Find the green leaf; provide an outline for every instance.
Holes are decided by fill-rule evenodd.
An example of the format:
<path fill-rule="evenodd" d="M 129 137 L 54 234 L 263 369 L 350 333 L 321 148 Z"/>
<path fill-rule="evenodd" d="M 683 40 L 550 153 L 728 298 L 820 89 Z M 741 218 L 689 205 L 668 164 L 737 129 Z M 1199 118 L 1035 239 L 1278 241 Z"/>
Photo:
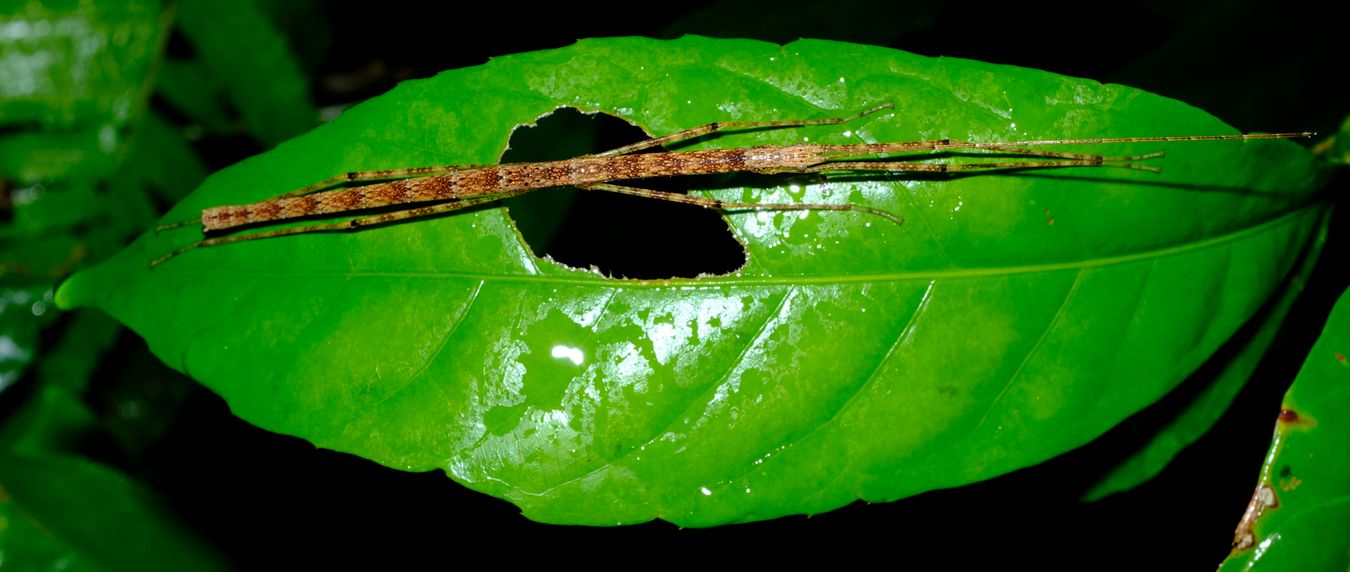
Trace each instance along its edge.
<path fill-rule="evenodd" d="M 53 292 L 56 282 L 73 270 L 72 263 L 78 258 L 80 244 L 67 235 L 41 238 L 27 237 L 13 244 L 5 244 L 0 250 L 0 393 L 15 383 L 33 363 L 37 356 L 41 331 L 54 322 L 57 313 L 53 303 Z"/>
<path fill-rule="evenodd" d="M 116 323 L 96 311 L 75 312 L 69 326 L 56 346 L 47 350 L 38 366 L 39 373 L 35 391 L 17 410 L 16 414 L 7 416 L 0 425 L 0 450 L 12 454 L 23 454 L 35 456 L 76 454 L 97 429 L 98 421 L 91 410 L 81 400 L 98 359 L 111 343 L 119 329 Z"/>
<path fill-rule="evenodd" d="M 1105 475 L 1084 496 L 1085 500 L 1094 501 L 1115 493 L 1127 490 L 1151 479 L 1164 469 L 1178 453 L 1206 434 L 1224 413 L 1255 370 L 1279 331 L 1290 309 L 1303 290 L 1325 243 L 1326 229 L 1325 223 L 1298 266 L 1262 311 L 1211 358 L 1211 363 L 1197 371 L 1190 382 L 1196 382 L 1195 376 L 1203 376 L 1206 387 L 1177 415 L 1142 447 Z"/>
<path fill-rule="evenodd" d="M 145 97 L 149 68 L 157 56 L 164 34 L 159 0 L 126 0 L 96 5 L 76 0 L 43 1 L 1 0 L 0 5 L 0 101 L 0 124 L 38 124 L 51 128 L 66 129 L 100 123 L 124 124 L 133 119 Z"/>
<path fill-rule="evenodd" d="M 10 545 L 20 548 L 13 553 L 6 551 L 4 565 L 24 569 L 43 569 L 43 564 L 76 563 L 82 569 L 137 570 L 224 570 L 218 556 L 182 528 L 149 492 L 117 472 L 97 464 L 75 458 L 23 456 L 0 452 L 0 517 L 19 526 L 13 528 L 0 526 L 0 548 Z"/>
<path fill-rule="evenodd" d="M 187 531 L 145 488 L 115 470 L 77 456 L 100 432 L 100 421 L 81 398 L 100 355 L 111 344 L 120 328 L 100 312 L 75 312 L 60 342 L 47 352 L 40 365 L 36 389 L 14 415 L 6 417 L 0 425 L 0 558 L 5 570 L 72 569 L 151 570 L 222 569 L 220 558 Z"/>
<path fill-rule="evenodd" d="M 18 568 L 21 564 L 24 570 L 57 570 L 68 571 L 104 570 L 91 562 L 66 540 L 54 535 L 30 515 L 19 508 L 4 489 L 0 487 L 0 553 L 6 558 L 6 569 Z"/>
<path fill-rule="evenodd" d="M 178 7 L 179 25 L 205 64 L 224 86 L 231 99 L 238 108 L 250 132 L 270 146 L 313 127 L 319 117 L 309 100 L 307 83 L 283 36 L 253 1 L 185 0 Z"/>
<path fill-rule="evenodd" d="M 1220 570 L 1346 570 L 1350 565 L 1350 460 L 1345 453 L 1350 450 L 1350 358 L 1350 291 L 1342 295 L 1282 404 L 1272 444 L 1260 473 L 1258 486 L 1237 531 L 1234 549 Z"/>
<path fill-rule="evenodd" d="M 230 132 L 230 122 L 221 101 L 223 97 L 222 88 L 201 62 L 165 59 L 157 79 L 156 91 L 172 106 L 200 125 L 208 133 L 221 134 Z"/>
<path fill-rule="evenodd" d="M 333 42 L 334 34 L 331 15 L 327 10 L 330 5 L 321 0 L 255 0 L 257 7 L 283 34 L 288 40 L 302 68 L 313 74 L 324 62 L 330 52 Z"/>
<path fill-rule="evenodd" d="M 0 175 L 25 183 L 70 179 L 94 180 L 106 177 L 115 171 L 119 161 L 122 139 L 117 130 L 110 127 L 69 132 L 28 131 L 0 137 Z"/>
<path fill-rule="evenodd" d="M 92 187 L 86 184 L 62 189 L 36 185 L 17 190 L 12 196 L 12 219 L 0 228 L 0 240 L 14 240 L 38 235 L 55 230 L 61 230 L 89 220 L 95 213 L 100 212 L 102 206 L 100 198 Z"/>
<path fill-rule="evenodd" d="M 1317 226 L 1325 207 L 1313 199 L 1324 173 L 1310 153 L 1287 140 L 1071 147 L 1105 155 L 1166 151 L 1162 174 L 1118 169 L 1077 169 L 941 178 L 904 176 L 778 177 L 751 187 L 698 191 L 730 201 L 861 203 L 904 215 L 901 227 L 860 213 L 742 212 L 726 216 L 749 256 L 744 268 L 730 275 L 646 281 L 612 279 L 533 256 L 502 209 L 482 209 L 352 234 L 303 235 L 195 250 L 150 271 L 147 262 L 198 238 L 193 229 L 145 235 L 112 260 L 65 283 L 57 302 L 101 307 L 143 335 L 160 358 L 221 394 L 239 416 L 262 427 L 407 470 L 443 469 L 460 483 L 519 504 L 530 519 L 610 525 L 662 518 L 688 527 L 827 511 L 858 499 L 882 501 L 984 479 L 1045 460 L 1086 442 L 1164 394 L 1196 368 L 1276 291 Z M 191 220 L 205 207 L 263 199 L 350 170 L 496 162 L 514 128 L 564 105 L 619 115 L 658 135 L 714 121 L 838 117 L 889 100 L 897 109 L 845 125 L 738 133 L 701 141 L 699 147 L 956 138 L 980 141 L 1232 133 L 1222 122 L 1185 104 L 1131 89 L 1035 71 L 834 42 L 802 41 L 786 45 L 689 37 L 668 42 L 640 39 L 590 40 L 565 49 L 516 55 L 404 85 L 287 144 L 216 174 L 164 219 Z"/>
<path fill-rule="evenodd" d="M 1347 116 L 1340 125 L 1339 132 L 1329 139 L 1329 143 L 1327 151 L 1327 160 L 1336 163 L 1344 165 L 1350 163 L 1350 116 Z"/>
<path fill-rule="evenodd" d="M 206 176 L 206 167 L 192 150 L 188 142 L 179 131 L 156 114 L 148 113 L 137 136 L 137 143 L 131 150 L 126 162 L 126 175 L 139 178 L 158 197 L 169 202 L 180 200 L 199 184 Z"/>
<path fill-rule="evenodd" d="M 115 248 L 130 232 L 111 242 L 101 229 L 109 203 L 100 191 L 105 180 L 115 179 L 110 195 L 124 213 L 147 203 L 128 181 L 114 177 L 128 148 L 125 129 L 141 120 L 155 62 L 167 33 L 168 21 L 159 0 L 134 0 L 97 4 L 73 1 L 31 2 L 0 0 L 0 187 L 4 187 L 0 223 L 0 392 L 13 383 L 39 357 L 38 346 L 42 329 L 55 322 L 51 299 L 55 283 L 98 249 Z M 154 214 L 140 210 L 139 231 Z"/>
<path fill-rule="evenodd" d="M 45 383 L 60 385 L 77 394 L 85 390 L 102 354 L 111 346 L 121 329 L 117 323 L 101 313 L 89 311 L 74 312 L 59 342 L 46 353 L 47 358 L 38 366 L 39 374 Z"/>
<path fill-rule="evenodd" d="M 36 354 L 40 330 L 52 320 L 46 316 L 51 300 L 51 288 L 45 284 L 34 284 L 30 282 L 5 281 L 0 283 L 0 393 L 12 385 L 30 365 Z"/>

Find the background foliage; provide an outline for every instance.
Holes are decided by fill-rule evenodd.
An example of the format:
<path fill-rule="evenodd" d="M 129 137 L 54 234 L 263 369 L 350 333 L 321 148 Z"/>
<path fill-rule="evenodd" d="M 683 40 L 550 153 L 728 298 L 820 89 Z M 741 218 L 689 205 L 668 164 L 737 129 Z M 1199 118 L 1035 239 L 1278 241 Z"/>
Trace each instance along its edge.
<path fill-rule="evenodd" d="M 1346 64 L 1332 51 L 1332 23 L 1261 3 L 1185 7 L 1147 2 L 1119 6 L 1110 21 L 1073 22 L 1074 4 L 1047 6 L 1032 14 L 1012 7 L 978 10 L 940 4 L 831 3 L 827 13 L 804 3 L 767 11 L 734 2 L 681 5 L 668 20 L 623 20 L 625 5 L 593 5 L 583 11 L 523 15 L 507 11 L 460 14 L 461 20 L 508 23 L 513 33 L 493 35 L 491 42 L 443 32 L 440 19 L 411 17 L 419 8 L 394 2 L 379 7 L 295 2 L 222 3 L 186 0 L 169 13 L 153 2 L 105 4 L 0 2 L 2 86 L 41 85 L 47 100 L 6 93 L 0 111 L 0 164 L 12 216 L 4 227 L 1 326 L 7 344 L 0 353 L 0 435 L 13 451 L 58 451 L 64 461 L 114 468 L 93 478 L 108 484 L 126 479 L 151 487 L 171 520 L 182 520 L 216 549 L 190 549 L 204 559 L 258 565 L 273 548 L 307 562 L 442 552 L 445 537 L 476 547 L 505 538 L 550 547 L 617 544 L 677 555 L 685 545 L 730 547 L 757 556 L 793 558 L 796 552 L 843 544 L 868 553 L 868 540 L 904 541 L 907 557 L 944 556 L 974 543 L 993 553 L 1034 542 L 1045 559 L 1075 561 L 1082 551 L 1147 562 L 1165 555 L 1178 566 L 1209 566 L 1220 559 L 1251 487 L 1281 395 L 1347 279 L 1346 268 L 1324 264 L 1315 270 L 1264 364 L 1213 433 L 1185 453 L 1156 481 L 1091 506 L 1074 501 L 1104 468 L 1113 465 L 1200 388 L 1181 387 L 1173 396 L 1084 449 L 1032 469 L 963 489 L 933 493 L 890 505 L 856 506 L 827 515 L 706 531 L 679 531 L 662 524 L 615 530 L 549 528 L 522 520 L 512 506 L 451 487 L 437 474 L 401 474 L 241 424 L 213 397 L 161 367 L 139 343 L 96 316 L 47 311 L 55 280 L 110 254 L 210 171 L 262 150 L 317 123 L 345 105 L 385 90 L 398 80 L 480 63 L 489 56 L 566 45 L 579 37 L 628 34 L 667 37 L 688 33 L 785 41 L 807 36 L 889 45 L 926 54 L 968 57 L 1133 85 L 1190 102 L 1245 130 L 1336 130 L 1347 97 L 1325 78 L 1343 75 Z M 35 65 L 44 41 L 25 45 L 18 21 L 60 38 L 57 64 Z M 72 535 L 55 534 L 54 560 L 100 553 Z M 1344 253 L 1342 225 L 1333 223 L 1324 261 Z M 19 504 L 0 504 L 7 522 L 40 521 Z M 81 58 L 89 37 L 105 37 L 107 59 Z M 1304 43 L 1270 43 L 1271 30 L 1297 30 Z M 989 537 L 987 523 L 1018 522 Z M 149 525 L 154 542 L 193 545 L 192 541 L 166 540 Z M 46 522 L 36 530 L 63 530 Z M 96 79 L 66 84 L 68 77 Z"/>

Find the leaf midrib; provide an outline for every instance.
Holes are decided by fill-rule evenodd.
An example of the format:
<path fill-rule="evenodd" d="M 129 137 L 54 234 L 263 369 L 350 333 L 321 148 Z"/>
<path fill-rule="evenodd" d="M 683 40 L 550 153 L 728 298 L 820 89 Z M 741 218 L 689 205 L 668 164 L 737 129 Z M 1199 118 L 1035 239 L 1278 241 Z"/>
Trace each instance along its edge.
<path fill-rule="evenodd" d="M 854 283 L 894 282 L 942 279 L 958 279 L 1065 271 L 1116 265 L 1180 255 L 1238 241 L 1285 225 L 1319 207 L 1322 203 L 1312 202 L 1268 221 L 1232 232 L 1182 244 L 1135 253 L 1076 261 L 1007 267 L 965 268 L 926 271 L 820 276 L 788 275 L 769 277 L 742 277 L 737 275 L 649 280 L 598 277 L 575 277 L 505 274 L 375 271 L 329 272 L 273 272 L 226 270 L 171 270 L 174 274 L 204 276 L 307 277 L 459 279 L 500 282 L 522 282 L 530 284 L 596 286 L 622 288 L 717 287 L 734 286 L 773 286 L 815 284 L 829 285 Z M 156 272 L 171 272 L 166 268 Z"/>

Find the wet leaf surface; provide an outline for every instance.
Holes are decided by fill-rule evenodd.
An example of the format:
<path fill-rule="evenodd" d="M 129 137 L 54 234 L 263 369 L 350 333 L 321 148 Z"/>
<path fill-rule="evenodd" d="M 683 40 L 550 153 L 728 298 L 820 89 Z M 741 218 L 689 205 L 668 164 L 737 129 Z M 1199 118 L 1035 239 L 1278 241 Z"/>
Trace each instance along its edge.
<path fill-rule="evenodd" d="M 307 235 L 195 250 L 150 272 L 148 261 L 196 239 L 193 229 L 143 236 L 115 259 L 68 282 L 57 296 L 61 304 L 100 306 L 143 335 L 160 358 L 221 394 L 238 415 L 262 427 L 407 470 L 441 469 L 467 486 L 516 502 L 530 518 L 550 522 L 616 524 L 660 518 L 690 527 L 827 511 L 859 498 L 877 502 L 984 479 L 1045 460 L 1086 442 L 1160 397 L 1197 367 L 1276 291 L 1317 227 L 1324 209 L 1313 198 L 1323 175 L 1309 153 L 1290 141 L 1090 147 L 1091 153 L 1128 154 L 1166 150 L 1162 173 L 1087 168 L 938 179 L 912 176 L 780 177 L 755 186 L 696 191 L 736 201 L 854 202 L 902 214 L 901 227 L 858 213 L 743 212 L 726 217 L 749 256 L 745 268 L 725 276 L 643 281 L 613 279 L 536 258 L 521 240 L 507 211 L 489 208 L 353 234 Z M 1232 129 L 1194 107 L 1135 90 L 1022 69 L 831 42 L 801 41 L 787 46 L 689 37 L 671 42 L 634 39 L 588 40 L 570 48 L 512 56 L 405 85 L 300 138 L 212 177 L 163 220 L 190 220 L 204 207 L 260 200 L 349 170 L 497 162 L 513 129 L 563 106 L 611 113 L 660 135 L 714 121 L 831 117 L 892 100 L 897 110 L 843 126 L 734 134 L 700 142 L 696 147 L 956 138 L 987 142 L 1044 138 L 1232 133 Z"/>

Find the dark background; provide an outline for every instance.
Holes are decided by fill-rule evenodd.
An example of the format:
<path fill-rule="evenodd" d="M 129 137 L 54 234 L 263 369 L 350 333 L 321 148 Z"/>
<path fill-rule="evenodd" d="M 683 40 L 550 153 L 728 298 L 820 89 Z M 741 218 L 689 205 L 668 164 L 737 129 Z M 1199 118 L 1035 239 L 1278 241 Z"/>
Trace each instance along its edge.
<path fill-rule="evenodd" d="M 886 504 L 856 504 L 827 514 L 701 530 L 681 530 L 665 522 L 611 529 L 540 525 L 522 518 L 513 505 L 469 491 L 438 473 L 408 474 L 252 427 L 233 417 L 220 399 L 157 364 L 134 335 L 124 335 L 95 388 L 95 399 L 112 403 L 127 371 L 151 372 L 178 408 L 160 440 L 135 460 L 115 457 L 110 461 L 153 484 L 188 521 L 242 567 L 377 565 L 414 562 L 450 568 L 475 555 L 503 564 L 537 560 L 591 566 L 741 562 L 847 562 L 873 557 L 885 564 L 965 568 L 983 564 L 1088 568 L 1211 569 L 1221 561 L 1253 487 L 1283 394 L 1350 274 L 1338 261 L 1347 250 L 1343 223 L 1337 223 L 1316 274 L 1251 384 L 1209 436 L 1181 454 L 1162 476 L 1132 492 L 1084 506 L 1074 499 L 1204 386 L 1195 380 L 1178 388 L 1171 397 L 1079 451 L 992 481 Z M 1342 82 L 1349 70 L 1339 45 L 1342 22 L 1278 2 L 1052 2 L 988 5 L 954 2 L 889 3 L 872 1 L 619 3 L 608 0 L 542 8 L 503 3 L 439 12 L 407 0 L 329 2 L 298 10 L 285 27 L 311 79 L 315 103 L 338 108 L 384 92 L 403 79 L 427 77 L 441 70 L 479 64 L 494 56 L 566 46 L 583 37 L 634 35 L 673 38 L 687 33 L 785 42 L 806 36 L 883 45 L 928 55 L 965 57 L 1132 85 L 1200 106 L 1245 131 L 1335 131 L 1350 105 Z M 247 137 L 204 137 L 195 146 L 214 169 L 264 150 Z M 181 39 L 170 40 L 170 52 L 187 49 Z"/>

